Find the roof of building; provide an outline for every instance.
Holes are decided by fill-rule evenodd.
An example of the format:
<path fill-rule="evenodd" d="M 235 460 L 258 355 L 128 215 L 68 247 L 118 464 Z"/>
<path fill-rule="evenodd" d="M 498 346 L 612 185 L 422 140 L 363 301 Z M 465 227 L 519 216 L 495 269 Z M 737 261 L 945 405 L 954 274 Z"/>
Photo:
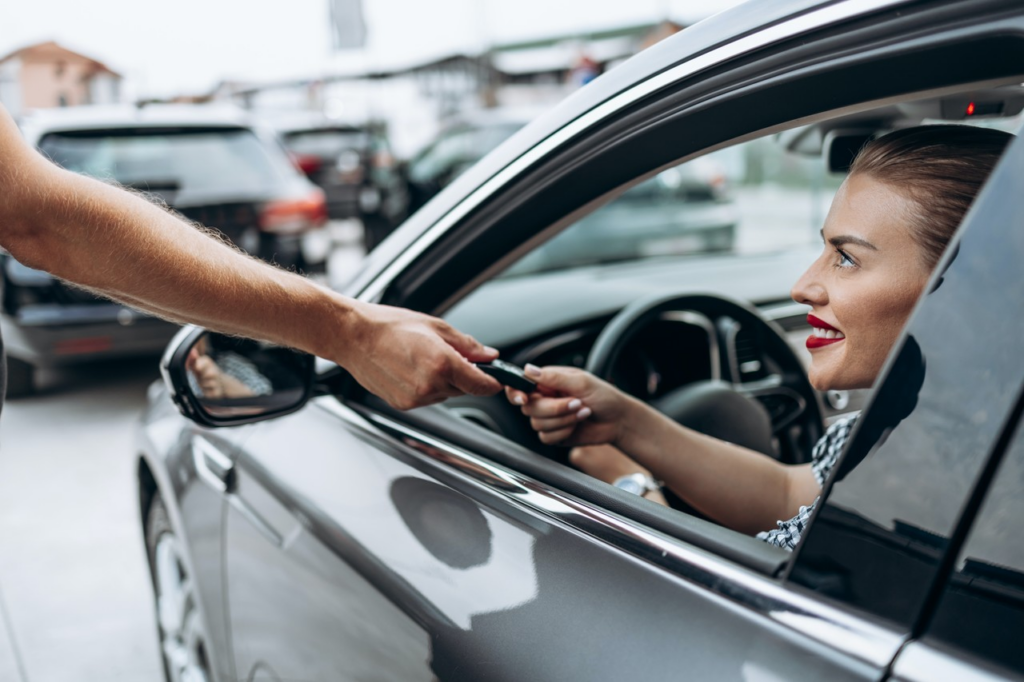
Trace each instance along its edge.
<path fill-rule="evenodd" d="M 106 72 L 121 79 L 122 75 L 110 68 L 102 62 L 64 47 L 53 41 L 46 41 L 20 48 L 0 58 L 0 63 L 17 58 L 25 60 L 57 62 L 62 61 L 76 61 L 90 64 L 94 72 Z"/>

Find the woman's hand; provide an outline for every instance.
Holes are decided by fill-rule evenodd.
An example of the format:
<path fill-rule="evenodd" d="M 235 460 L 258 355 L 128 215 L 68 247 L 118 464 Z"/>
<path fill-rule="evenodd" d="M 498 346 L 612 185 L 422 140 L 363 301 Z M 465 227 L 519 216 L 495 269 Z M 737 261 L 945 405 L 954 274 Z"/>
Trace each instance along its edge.
<path fill-rule="evenodd" d="M 531 427 L 538 432 L 540 440 L 546 444 L 563 443 L 570 445 L 592 445 L 617 443 L 622 434 L 626 416 L 632 405 L 632 399 L 611 385 L 580 369 L 556 366 L 543 368 L 527 365 L 524 369 L 528 377 L 537 383 L 539 391 L 528 395 L 521 391 L 506 387 L 506 395 L 511 403 L 521 406 L 523 414 L 531 418 Z"/>

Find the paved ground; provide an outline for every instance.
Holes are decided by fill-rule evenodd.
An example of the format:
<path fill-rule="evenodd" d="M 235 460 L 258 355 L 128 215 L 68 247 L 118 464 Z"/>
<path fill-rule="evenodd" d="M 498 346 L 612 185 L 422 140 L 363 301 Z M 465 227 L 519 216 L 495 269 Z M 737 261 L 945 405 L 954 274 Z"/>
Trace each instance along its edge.
<path fill-rule="evenodd" d="M 101 365 L 82 370 L 44 375 L 42 391 L 33 398 L 10 402 L 3 410 L 0 449 L 0 586 L 6 641 L 0 643 L 0 681 L 45 682 L 100 680 L 130 681 L 161 680 L 151 596 L 134 496 L 132 426 L 144 400 L 146 387 L 157 375 L 155 358 Z"/>

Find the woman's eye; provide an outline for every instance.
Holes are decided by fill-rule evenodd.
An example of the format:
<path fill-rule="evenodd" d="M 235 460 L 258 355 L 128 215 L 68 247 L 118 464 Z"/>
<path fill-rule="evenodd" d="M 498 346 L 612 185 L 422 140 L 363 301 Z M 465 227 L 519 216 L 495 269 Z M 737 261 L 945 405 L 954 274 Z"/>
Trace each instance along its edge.
<path fill-rule="evenodd" d="M 846 268 L 857 267 L 857 265 L 842 249 L 836 248 L 837 260 L 836 267 Z"/>

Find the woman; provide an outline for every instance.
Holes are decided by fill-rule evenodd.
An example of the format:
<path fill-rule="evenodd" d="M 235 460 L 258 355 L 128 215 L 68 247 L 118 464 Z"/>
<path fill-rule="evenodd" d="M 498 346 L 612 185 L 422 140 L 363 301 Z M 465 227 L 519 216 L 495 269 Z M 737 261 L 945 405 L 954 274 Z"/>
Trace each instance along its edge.
<path fill-rule="evenodd" d="M 824 251 L 792 288 L 792 299 L 809 306 L 813 333 L 806 342 L 812 358 L 808 373 L 811 384 L 820 391 L 871 388 L 950 238 L 1012 136 L 999 131 L 964 126 L 936 125 L 899 130 L 871 142 L 859 153 L 835 197 L 822 231 Z M 784 465 L 759 453 L 706 436 L 682 426 L 590 374 L 574 368 L 526 366 L 526 372 L 544 390 L 530 395 L 506 388 L 509 401 L 522 407 L 543 442 L 574 445 L 570 460 L 586 472 L 610 483 L 637 472 L 655 478 L 703 514 L 732 529 L 753 534 L 777 546 L 793 549 L 857 417 L 835 422 L 814 448 L 812 464 Z M 646 496 L 664 503 L 656 487 L 650 486 Z"/>

